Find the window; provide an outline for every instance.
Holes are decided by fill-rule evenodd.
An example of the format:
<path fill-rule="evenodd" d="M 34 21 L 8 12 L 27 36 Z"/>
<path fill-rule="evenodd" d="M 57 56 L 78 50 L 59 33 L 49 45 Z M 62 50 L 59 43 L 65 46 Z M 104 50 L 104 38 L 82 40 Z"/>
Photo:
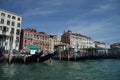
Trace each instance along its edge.
<path fill-rule="evenodd" d="M 2 26 L 0 26 L 0 30 L 2 30 Z"/>
<path fill-rule="evenodd" d="M 16 47 L 18 47 L 18 44 L 16 44 Z"/>
<path fill-rule="evenodd" d="M 32 34 L 29 34 L 29 37 L 32 38 Z"/>
<path fill-rule="evenodd" d="M 20 23 L 17 23 L 17 27 L 20 27 Z"/>
<path fill-rule="evenodd" d="M 25 35 L 25 38 L 27 38 L 27 32 Z"/>
<path fill-rule="evenodd" d="M 5 13 L 1 13 L 1 16 L 5 16 Z"/>
<path fill-rule="evenodd" d="M 35 36 L 34 34 L 34 38 L 37 38 L 36 34 Z"/>
<path fill-rule="evenodd" d="M 30 38 L 30 34 L 26 35 L 29 37 L 27 38 Z"/>
<path fill-rule="evenodd" d="M 18 18 L 18 21 L 20 21 L 20 18 Z"/>
<path fill-rule="evenodd" d="M 18 29 L 17 28 L 16 34 L 19 35 L 20 34 L 20 30 Z"/>
<path fill-rule="evenodd" d="M 5 32 L 9 31 L 9 28 L 5 26 L 3 26 L 3 32 Z"/>
<path fill-rule="evenodd" d="M 8 25 L 10 25 L 10 21 L 8 19 L 7 24 Z"/>
<path fill-rule="evenodd" d="M 41 40 L 43 40 L 43 36 L 41 36 Z"/>
<path fill-rule="evenodd" d="M 37 34 L 37 39 L 39 39 L 39 36 Z"/>
<path fill-rule="evenodd" d="M 7 46 L 7 42 L 5 42 L 5 46 Z"/>
<path fill-rule="evenodd" d="M 15 26 L 15 24 L 16 23 L 12 22 L 12 26 Z"/>
<path fill-rule="evenodd" d="M 12 16 L 12 19 L 16 19 L 16 17 L 14 16 Z"/>
<path fill-rule="evenodd" d="M 11 18 L 11 15 L 6 16 L 9 18 Z"/>
<path fill-rule="evenodd" d="M 19 37 L 16 37 L 16 42 L 19 42 Z"/>
<path fill-rule="evenodd" d="M 14 33 L 14 28 L 11 28 L 11 33 L 15 34 Z"/>
<path fill-rule="evenodd" d="M 9 29 L 10 28 L 6 27 L 6 31 L 9 31 Z"/>
<path fill-rule="evenodd" d="M 4 19 L 1 19 L 1 24 L 4 24 Z"/>

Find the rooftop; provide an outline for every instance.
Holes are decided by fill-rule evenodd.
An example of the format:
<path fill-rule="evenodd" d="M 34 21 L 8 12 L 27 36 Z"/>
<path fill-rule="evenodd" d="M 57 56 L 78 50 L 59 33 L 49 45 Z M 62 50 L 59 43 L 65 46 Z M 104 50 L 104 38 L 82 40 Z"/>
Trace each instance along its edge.
<path fill-rule="evenodd" d="M 66 33 L 65 30 L 63 34 L 73 35 L 81 37 L 84 37 L 90 39 L 92 38 L 86 36 L 79 33 L 74 33 L 70 30 L 69 29 Z"/>
<path fill-rule="evenodd" d="M 22 16 L 13 12 L 5 10 L 0 8 L 0 11 L 2 11 L 12 14 L 22 17 Z"/>

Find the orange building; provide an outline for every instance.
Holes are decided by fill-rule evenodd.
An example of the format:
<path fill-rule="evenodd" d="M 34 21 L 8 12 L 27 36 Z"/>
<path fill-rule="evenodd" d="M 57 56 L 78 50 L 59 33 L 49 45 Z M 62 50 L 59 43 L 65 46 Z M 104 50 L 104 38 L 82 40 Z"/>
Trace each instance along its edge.
<path fill-rule="evenodd" d="M 20 50 L 25 49 L 26 51 L 30 51 L 29 46 L 39 46 L 41 50 L 43 49 L 44 50 L 48 50 L 49 48 L 49 35 L 43 32 L 38 32 L 34 29 L 28 28 L 26 29 L 22 29 L 21 32 L 20 47 Z"/>

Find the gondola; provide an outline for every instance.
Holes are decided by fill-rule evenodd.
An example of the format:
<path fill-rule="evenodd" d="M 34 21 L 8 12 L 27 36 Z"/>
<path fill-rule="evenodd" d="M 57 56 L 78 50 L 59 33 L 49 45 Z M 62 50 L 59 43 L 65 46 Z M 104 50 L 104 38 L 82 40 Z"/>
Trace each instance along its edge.
<path fill-rule="evenodd" d="M 54 53 L 49 53 L 45 55 L 41 54 L 34 54 L 30 56 L 26 57 L 25 63 L 38 62 L 43 62 L 47 60 L 48 60 L 54 56 Z"/>

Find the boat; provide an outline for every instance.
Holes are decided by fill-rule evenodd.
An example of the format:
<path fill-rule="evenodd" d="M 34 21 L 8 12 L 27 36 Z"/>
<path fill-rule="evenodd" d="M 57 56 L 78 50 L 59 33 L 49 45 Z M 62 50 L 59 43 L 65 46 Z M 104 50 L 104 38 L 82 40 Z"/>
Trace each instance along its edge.
<path fill-rule="evenodd" d="M 42 54 L 44 53 L 36 53 L 38 54 L 33 54 L 33 55 L 26 57 L 25 63 L 38 62 L 43 62 L 47 60 L 48 60 L 54 56 L 54 53 L 49 53 L 45 55 Z"/>

